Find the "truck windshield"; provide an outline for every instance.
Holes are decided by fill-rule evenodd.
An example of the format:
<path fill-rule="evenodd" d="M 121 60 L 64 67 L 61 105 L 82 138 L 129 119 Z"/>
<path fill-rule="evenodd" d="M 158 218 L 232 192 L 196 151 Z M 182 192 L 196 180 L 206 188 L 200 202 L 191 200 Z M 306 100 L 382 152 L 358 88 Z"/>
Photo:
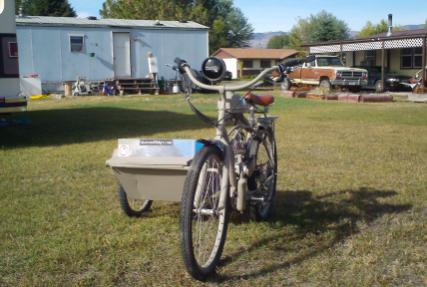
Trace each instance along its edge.
<path fill-rule="evenodd" d="M 328 57 L 320 58 L 321 57 L 317 58 L 317 65 L 321 67 L 324 66 L 336 66 L 340 67 L 344 66 L 340 59 L 335 57 Z"/>

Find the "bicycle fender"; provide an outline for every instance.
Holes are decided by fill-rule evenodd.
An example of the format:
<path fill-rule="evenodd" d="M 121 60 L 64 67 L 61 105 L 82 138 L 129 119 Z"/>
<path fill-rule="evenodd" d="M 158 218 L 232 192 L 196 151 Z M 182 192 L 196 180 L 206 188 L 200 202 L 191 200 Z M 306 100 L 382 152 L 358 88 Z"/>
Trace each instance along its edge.
<path fill-rule="evenodd" d="M 221 141 L 215 140 L 200 139 L 196 141 L 204 146 L 214 146 L 219 149 L 222 153 L 223 155 L 225 152 L 225 147 L 223 143 Z"/>

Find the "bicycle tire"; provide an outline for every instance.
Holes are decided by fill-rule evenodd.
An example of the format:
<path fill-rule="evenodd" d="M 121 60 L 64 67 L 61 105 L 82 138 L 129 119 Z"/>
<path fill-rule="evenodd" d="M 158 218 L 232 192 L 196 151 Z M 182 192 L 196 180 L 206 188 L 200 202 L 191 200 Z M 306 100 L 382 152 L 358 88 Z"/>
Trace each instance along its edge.
<path fill-rule="evenodd" d="M 223 153 L 216 146 L 205 146 L 197 155 L 194 159 L 186 178 L 183 191 L 180 218 L 180 225 L 181 247 L 184 264 L 189 274 L 194 278 L 203 282 L 210 275 L 214 273 L 218 264 L 223 250 L 226 238 L 229 215 L 228 193 L 222 211 L 218 209 L 220 193 L 222 181 L 222 168 L 224 165 Z M 201 214 L 201 210 L 208 210 L 209 206 L 214 214 L 209 215 Z M 212 246 L 204 246 L 209 244 L 205 244 L 206 241 L 211 241 Z M 207 228 L 201 224 L 213 227 L 217 225 L 217 228 Z M 209 238 L 214 233 L 214 239 Z M 205 252 L 207 254 L 198 254 Z M 207 258 L 206 262 L 203 258 Z"/>
<path fill-rule="evenodd" d="M 261 190 L 262 196 L 266 195 L 266 201 L 251 203 L 249 207 L 249 215 L 251 219 L 257 221 L 269 219 L 273 214 L 277 185 L 277 153 L 274 133 L 271 129 L 267 130 L 263 140 L 258 143 L 257 153 L 256 156 L 257 160 L 256 169 L 249 179 L 248 183 L 251 190 L 256 189 Z M 260 155 L 260 147 L 265 148 L 268 154 L 268 170 L 261 170 L 263 167 L 258 162 Z M 269 190 L 265 190 L 264 184 L 266 180 L 270 178 L 271 181 L 268 186 Z"/>
<path fill-rule="evenodd" d="M 127 216 L 132 217 L 140 217 L 146 213 L 150 210 L 153 202 L 152 200 L 145 200 L 141 203 L 143 204 L 138 204 L 139 207 L 135 208 L 131 202 L 129 202 L 129 200 L 125 191 L 123 187 L 119 184 L 117 188 L 118 197 L 119 197 L 120 206 L 122 210 Z"/>

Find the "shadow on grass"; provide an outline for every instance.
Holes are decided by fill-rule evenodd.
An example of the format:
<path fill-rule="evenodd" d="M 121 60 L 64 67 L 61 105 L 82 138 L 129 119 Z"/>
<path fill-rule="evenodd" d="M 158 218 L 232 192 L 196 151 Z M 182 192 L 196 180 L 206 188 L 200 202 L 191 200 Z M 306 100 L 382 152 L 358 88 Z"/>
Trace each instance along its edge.
<path fill-rule="evenodd" d="M 400 213 L 411 209 L 412 205 L 395 205 L 379 202 L 379 199 L 390 197 L 398 194 L 394 191 L 386 191 L 364 188 L 357 190 L 348 190 L 317 196 L 309 191 L 288 191 L 278 192 L 275 216 L 271 220 L 272 231 L 281 229 L 286 225 L 292 225 L 296 227 L 296 232 L 283 231 L 273 236 L 268 236 L 256 242 L 248 248 L 228 255 L 220 262 L 222 266 L 230 264 L 244 254 L 248 254 L 260 248 L 266 247 L 274 250 L 277 254 L 276 262 L 280 260 L 284 253 L 292 253 L 297 255 L 280 263 L 274 263 L 270 265 L 264 265 L 257 270 L 252 270 L 245 274 L 230 276 L 225 274 L 215 275 L 210 281 L 217 282 L 255 278 L 287 268 L 294 264 L 298 264 L 336 245 L 348 237 L 360 232 L 358 224 L 370 224 L 376 219 L 386 214 Z M 312 244 L 303 250 L 292 250 L 293 243 L 304 240 L 308 234 L 318 237 L 315 244 Z M 332 236 L 321 236 L 327 233 Z"/>
<path fill-rule="evenodd" d="M 185 130 L 199 129 L 205 126 L 192 115 L 188 115 L 164 111 L 151 111 L 117 108 L 77 108 L 75 109 L 49 110 L 35 111 L 28 112 L 26 116 L 31 119 L 31 124 L 27 125 L 20 125 L 1 128 L 0 147 L 4 147 L 8 148 L 32 146 L 51 146 L 67 144 L 90 142 L 102 140 L 131 137 L 138 137 L 155 133 Z"/>

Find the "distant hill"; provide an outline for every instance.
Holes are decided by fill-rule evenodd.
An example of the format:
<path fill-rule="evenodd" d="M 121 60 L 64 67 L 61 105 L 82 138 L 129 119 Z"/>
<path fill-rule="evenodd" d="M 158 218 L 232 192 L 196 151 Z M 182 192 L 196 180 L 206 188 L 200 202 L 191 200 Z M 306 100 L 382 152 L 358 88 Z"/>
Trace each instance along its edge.
<path fill-rule="evenodd" d="M 425 29 L 426 27 L 426 25 L 424 24 L 421 24 L 417 25 L 406 25 L 401 27 L 406 30 L 410 30 Z"/>
<path fill-rule="evenodd" d="M 273 36 L 281 35 L 286 34 L 285 32 L 281 31 L 276 31 L 276 32 L 256 33 L 253 34 L 253 38 L 250 42 L 250 47 L 255 48 L 266 48 L 269 41 Z"/>

